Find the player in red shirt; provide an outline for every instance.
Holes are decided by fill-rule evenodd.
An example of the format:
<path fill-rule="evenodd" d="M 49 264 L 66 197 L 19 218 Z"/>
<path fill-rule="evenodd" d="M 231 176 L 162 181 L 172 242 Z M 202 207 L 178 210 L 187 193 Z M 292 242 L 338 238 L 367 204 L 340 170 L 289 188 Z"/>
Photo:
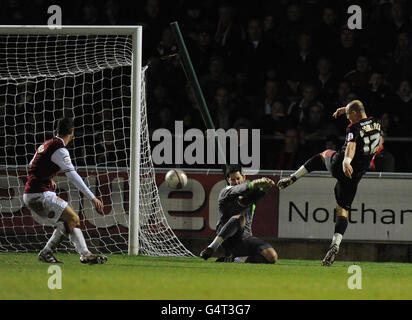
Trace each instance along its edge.
<path fill-rule="evenodd" d="M 73 119 L 65 118 L 58 121 L 57 135 L 51 139 L 44 142 L 37 150 L 32 160 L 29 165 L 28 173 L 29 173 L 24 192 L 23 200 L 25 204 L 31 211 L 32 215 L 36 217 L 36 221 L 40 221 L 46 224 L 55 226 L 56 228 L 46 245 L 40 252 L 38 256 L 40 261 L 48 263 L 60 263 L 53 255 L 53 250 L 59 243 L 63 235 L 68 237 L 75 247 L 76 251 L 80 254 L 80 260 L 82 263 L 95 264 L 101 264 L 107 261 L 107 257 L 96 254 L 92 254 L 88 249 L 84 237 L 80 228 L 80 219 L 68 203 L 55 194 L 56 185 L 52 178 L 58 173 L 62 171 L 80 191 L 90 199 L 99 213 L 103 214 L 103 204 L 89 189 L 77 173 L 71 161 L 70 155 L 66 147 L 74 135 Z"/>

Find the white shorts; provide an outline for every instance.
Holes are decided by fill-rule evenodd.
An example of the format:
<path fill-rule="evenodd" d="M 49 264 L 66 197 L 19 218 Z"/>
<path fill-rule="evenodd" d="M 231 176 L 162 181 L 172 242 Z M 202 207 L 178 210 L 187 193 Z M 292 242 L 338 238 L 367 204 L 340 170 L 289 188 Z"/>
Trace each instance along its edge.
<path fill-rule="evenodd" d="M 55 192 L 48 191 L 41 193 L 31 193 L 23 195 L 23 200 L 26 206 L 30 209 L 32 214 L 36 221 L 41 224 L 48 225 L 53 225 L 57 223 L 68 204 L 64 199 L 58 198 Z M 35 219 L 39 217 L 41 219 Z"/>

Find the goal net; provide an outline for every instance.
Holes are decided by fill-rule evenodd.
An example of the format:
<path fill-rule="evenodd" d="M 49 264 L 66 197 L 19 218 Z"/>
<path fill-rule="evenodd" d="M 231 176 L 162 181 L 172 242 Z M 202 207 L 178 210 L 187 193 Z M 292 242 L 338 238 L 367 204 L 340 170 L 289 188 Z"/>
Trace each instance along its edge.
<path fill-rule="evenodd" d="M 81 228 L 91 251 L 105 253 L 129 253 L 129 228 L 138 238 L 138 250 L 141 255 L 192 256 L 169 227 L 160 203 L 151 156 L 146 110 L 144 71 L 138 72 L 133 58 L 136 53 L 134 49 L 141 41 L 136 42 L 136 37 L 125 32 L 115 33 L 113 28 L 107 35 L 101 29 L 94 33 L 94 29 L 73 29 L 65 35 L 65 28 L 58 32 L 42 29 L 36 34 L 20 28 L 10 32 L 0 29 L 0 142 L 0 247 L 1 252 L 26 252 L 37 251 L 44 246 L 54 229 L 44 221 L 35 220 L 22 201 L 28 170 L 28 164 L 41 144 L 55 135 L 56 121 L 65 116 L 74 117 L 75 135 L 68 148 L 77 171 L 89 187 L 104 203 L 104 215 L 97 213 L 90 201 L 71 184 L 64 174 L 58 174 L 54 179 L 57 184 L 57 194 L 68 202 L 79 215 L 81 222 Z M 133 150 L 133 112 L 140 113 L 138 128 L 138 150 Z M 132 190 L 133 165 L 130 158 L 134 151 L 138 156 L 137 185 Z M 56 249 L 60 252 L 72 252 L 74 248 L 67 239 Z M 129 200 L 134 190 L 138 190 L 137 203 L 132 206 Z M 135 214 L 136 227 L 129 227 L 129 214 Z M 133 83 L 141 73 L 141 87 L 134 90 Z M 133 107 L 134 101 L 141 101 L 139 106 Z M 139 99 L 134 99 L 134 95 L 140 95 Z"/>

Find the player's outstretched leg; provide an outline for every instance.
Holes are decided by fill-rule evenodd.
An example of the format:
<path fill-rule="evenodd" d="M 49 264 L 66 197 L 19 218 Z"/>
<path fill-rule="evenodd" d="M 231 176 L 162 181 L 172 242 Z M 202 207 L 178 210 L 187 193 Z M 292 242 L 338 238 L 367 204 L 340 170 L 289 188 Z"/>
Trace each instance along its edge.
<path fill-rule="evenodd" d="M 230 218 L 226 224 L 222 228 L 211 244 L 200 252 L 200 257 L 205 260 L 209 259 L 213 254 L 225 240 L 233 236 L 240 230 L 245 227 L 245 219 L 242 215 L 238 215 Z"/>
<path fill-rule="evenodd" d="M 102 264 L 107 261 L 107 257 L 103 255 L 97 254 L 92 254 L 88 249 L 82 232 L 79 227 L 80 225 L 80 220 L 77 214 L 73 210 L 69 205 L 63 212 L 61 218 L 65 223 L 66 231 L 69 235 L 69 239 L 73 244 L 76 250 L 80 255 L 80 262 L 86 264 Z"/>
<path fill-rule="evenodd" d="M 288 177 L 279 180 L 277 185 L 280 190 L 286 188 L 294 183 L 301 177 L 305 175 L 310 172 L 317 170 L 320 170 L 324 168 L 324 162 L 325 162 L 323 153 L 321 153 L 314 156 L 307 161 L 295 172 L 293 173 Z"/>

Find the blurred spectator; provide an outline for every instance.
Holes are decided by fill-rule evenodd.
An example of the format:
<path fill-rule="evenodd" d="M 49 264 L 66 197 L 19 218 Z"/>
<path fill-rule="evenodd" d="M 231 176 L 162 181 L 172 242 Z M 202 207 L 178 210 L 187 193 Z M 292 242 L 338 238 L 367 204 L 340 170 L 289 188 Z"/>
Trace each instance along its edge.
<path fill-rule="evenodd" d="M 318 94 L 318 89 L 314 84 L 310 83 L 305 83 L 302 87 L 302 99 L 296 102 L 293 102 L 289 107 L 287 113 L 293 120 L 297 124 L 301 123 L 307 115 L 309 107 L 315 104 L 319 106 L 323 109 L 324 105 L 319 101 L 317 100 Z"/>
<path fill-rule="evenodd" d="M 264 15 L 262 22 L 263 35 L 267 38 L 272 40 L 276 40 L 276 29 L 275 18 L 273 14 L 269 13 L 268 13 Z"/>
<path fill-rule="evenodd" d="M 253 99 L 253 104 L 255 107 L 252 117 L 256 122 L 260 122 L 258 121 L 261 120 L 266 116 L 272 114 L 272 106 L 273 102 L 281 98 L 280 90 L 279 85 L 277 81 L 272 79 L 269 79 L 265 81 L 263 96 L 261 95 Z"/>
<path fill-rule="evenodd" d="M 323 8 L 322 21 L 318 27 L 314 30 L 313 37 L 313 41 L 315 49 L 323 54 L 330 56 L 334 51 L 338 44 L 339 34 L 339 27 L 335 10 L 330 7 Z"/>
<path fill-rule="evenodd" d="M 156 48 L 149 60 L 149 65 L 150 67 L 147 72 L 147 83 L 153 86 L 155 84 L 161 84 L 169 88 L 169 92 L 178 93 L 184 91 L 184 84 L 187 80 L 181 65 L 179 57 L 176 55 L 177 49 L 170 27 L 165 27 L 162 33 L 162 37 L 159 42 L 155 46 Z"/>
<path fill-rule="evenodd" d="M 412 137 L 412 91 L 410 82 L 412 78 L 411 5 L 406 1 L 359 1 L 363 10 L 363 30 L 349 30 L 346 24 L 348 0 L 328 1 L 311 0 L 295 1 L 258 1 L 253 3 L 239 2 L 146 0 L 142 3 L 88 0 L 81 3 L 62 4 L 64 24 L 143 25 L 143 56 L 150 66 L 147 72 L 147 111 L 150 130 L 160 127 L 172 128 L 175 120 L 183 119 L 185 128 L 206 128 L 192 91 L 181 66 L 174 38 L 169 26 L 170 21 L 178 20 L 215 124 L 225 128 L 236 127 L 261 128 L 265 136 L 262 151 L 269 157 L 270 169 L 275 167 L 274 158 L 284 146 L 280 139 L 287 129 L 299 126 L 306 143 L 299 148 L 320 148 L 309 139 L 316 139 L 323 144 L 329 128 L 337 127 L 340 135 L 349 124 L 345 116 L 335 120 L 331 116 L 334 111 L 356 98 L 362 100 L 371 116 L 380 117 L 383 130 L 391 138 L 385 145 L 396 158 L 397 170 L 412 171 L 412 157 L 403 151 L 408 148 L 407 138 L 397 143 L 396 137 Z M 76 127 L 85 131 L 84 137 L 76 138 L 72 148 L 79 164 L 87 154 L 85 146 L 93 147 L 96 142 L 90 132 L 114 131 L 116 143 L 127 143 L 130 117 L 131 93 L 127 74 L 129 66 L 95 73 L 87 73 L 78 78 L 69 76 L 50 81 L 20 81 L 16 84 L 0 81 L 0 106 L 5 114 L 0 120 L 0 137 L 4 143 L 2 164 L 8 145 L 5 135 L 19 135 L 14 158 L 7 158 L 14 163 L 25 162 L 24 150 L 32 156 L 30 148 L 45 140 L 53 129 L 52 121 L 64 115 L 76 116 Z M 0 3 L 0 15 L 4 24 L 46 24 L 49 0 L 6 0 Z M 12 60 L 6 60 L 5 70 L 15 64 Z M 108 84 L 100 78 L 113 78 L 113 82 Z M 289 167 L 289 161 L 283 160 L 284 165 Z M 122 128 L 120 136 L 116 128 Z"/>
<path fill-rule="evenodd" d="M 345 79 L 351 82 L 352 88 L 358 92 L 356 93 L 361 93 L 367 89 L 371 75 L 371 68 L 368 57 L 364 55 L 360 55 L 356 60 L 356 68 L 345 75 Z"/>
<path fill-rule="evenodd" d="M 396 42 L 396 35 L 402 32 L 410 33 L 412 30 L 411 26 L 411 22 L 409 21 L 405 11 L 404 6 L 401 2 L 397 1 L 392 3 L 391 7 L 390 16 L 390 22 L 382 24 L 380 29 L 378 33 L 379 37 L 379 48 L 382 53 L 387 53 L 393 50 L 395 46 Z"/>
<path fill-rule="evenodd" d="M 370 167 L 370 171 L 383 172 L 394 172 L 395 170 L 395 159 L 393 155 L 385 148 L 384 147 L 384 138 L 385 137 L 381 136 L 379 146 L 379 148 L 373 157 L 371 161 Z"/>
<path fill-rule="evenodd" d="M 186 130 L 192 128 L 198 128 L 203 130 L 206 129 L 198 104 L 196 100 L 194 92 L 189 82 L 185 86 L 185 94 L 183 102 L 183 107 L 180 113 L 180 117 L 183 121 L 184 129 Z"/>
<path fill-rule="evenodd" d="M 400 81 L 400 79 L 406 79 L 412 77 L 412 46 L 408 32 L 402 32 L 397 35 L 397 44 L 395 50 L 391 53 L 392 62 L 390 74 L 390 79 L 395 83 Z"/>
<path fill-rule="evenodd" d="M 264 38 L 261 22 L 257 18 L 253 18 L 248 22 L 247 33 L 247 37 L 242 46 L 242 51 L 240 59 L 243 63 L 247 79 L 247 89 L 249 94 L 252 95 L 258 94 L 259 89 L 263 86 L 265 80 L 268 75 L 272 78 L 279 74 L 280 71 L 278 65 L 281 54 L 280 48 L 277 47 L 276 43 L 268 38 Z"/>
<path fill-rule="evenodd" d="M 312 48 L 312 39 L 310 33 L 304 32 L 299 34 L 297 44 L 297 49 L 290 52 L 289 58 L 288 75 L 288 80 L 293 80 L 299 82 L 313 80 L 316 73 L 316 69 L 317 57 Z"/>
<path fill-rule="evenodd" d="M 386 112 L 385 112 L 381 115 L 380 119 L 381 127 L 382 134 L 386 136 L 391 137 L 397 136 L 399 133 L 400 128 L 398 128 L 395 124 L 393 120 L 393 118 L 390 113 Z"/>
<path fill-rule="evenodd" d="M 337 98 L 335 104 L 335 106 L 329 111 L 334 111 L 338 108 L 346 106 L 349 101 L 348 100 L 348 96 L 352 91 L 351 83 L 346 80 L 344 80 L 339 83 L 337 91 Z"/>
<path fill-rule="evenodd" d="M 218 8 L 218 19 L 217 24 L 215 28 L 214 41 L 219 51 L 219 54 L 224 58 L 225 62 L 228 66 L 228 70 L 233 73 L 237 67 L 234 63 L 233 58 L 236 53 L 236 51 L 240 49 L 240 44 L 244 36 L 244 32 L 241 26 L 237 20 L 236 22 L 234 9 L 232 5 L 227 3 L 222 3 Z"/>
<path fill-rule="evenodd" d="M 302 15 L 302 9 L 300 5 L 296 3 L 291 3 L 287 8 L 286 21 L 281 21 L 278 28 L 276 32 L 277 36 L 277 41 L 282 48 L 287 52 L 292 49 L 294 49 L 298 40 L 298 36 L 307 30 L 308 26 L 305 25 Z"/>
<path fill-rule="evenodd" d="M 359 56 L 361 51 L 359 47 L 355 42 L 355 36 L 354 31 L 349 29 L 345 24 L 341 29 L 340 34 L 340 41 L 338 45 L 335 49 L 333 61 L 336 70 L 336 74 L 338 77 L 342 77 L 355 68 L 356 60 Z"/>
<path fill-rule="evenodd" d="M 213 43 L 212 38 L 211 31 L 206 27 L 200 27 L 196 35 L 195 43 L 194 47 L 192 51 L 191 58 L 198 76 L 199 77 L 207 73 L 209 68 L 209 62 L 212 57 L 216 52 L 216 49 Z"/>
<path fill-rule="evenodd" d="M 262 122 L 261 126 L 262 134 L 266 135 L 283 136 L 286 132 L 286 130 L 292 127 L 293 123 L 289 116 L 287 116 L 286 111 L 286 107 L 283 101 L 279 100 L 274 100 L 271 105 L 271 112 L 269 115 L 265 115 Z"/>
<path fill-rule="evenodd" d="M 213 98 L 217 89 L 222 86 L 226 87 L 230 89 L 234 86 L 234 78 L 229 75 L 230 74 L 225 73 L 224 65 L 224 61 L 222 57 L 218 56 L 215 56 L 210 59 L 209 64 L 209 73 L 201 77 L 200 77 L 199 81 L 205 96 L 206 100 L 210 102 Z"/>
<path fill-rule="evenodd" d="M 183 9 L 184 14 L 179 21 L 180 25 L 184 30 L 187 35 L 194 40 L 196 40 L 198 30 L 199 26 L 204 25 L 204 20 L 202 16 L 202 12 L 199 3 L 193 1 L 189 1 Z"/>
<path fill-rule="evenodd" d="M 172 110 L 174 105 L 171 97 L 169 94 L 168 89 L 165 85 L 161 84 L 157 85 L 153 88 L 152 93 L 148 98 L 148 103 L 152 107 L 148 110 L 148 114 L 153 117 L 156 117 L 160 111 L 161 110 L 165 108 Z"/>
<path fill-rule="evenodd" d="M 144 11 L 143 9 L 142 15 L 139 19 L 137 24 L 142 25 L 143 27 L 143 32 L 145 35 L 143 38 L 143 47 L 145 51 L 149 52 L 153 52 L 161 36 L 161 32 L 167 24 L 167 23 L 161 15 L 161 6 L 159 0 L 147 0 L 144 6 Z"/>
<path fill-rule="evenodd" d="M 397 126 L 400 126 L 400 130 L 406 135 L 411 136 L 412 132 L 411 126 L 412 116 L 412 87 L 410 81 L 404 80 L 400 84 L 395 97 L 393 104 L 393 108 L 386 110 L 394 115 L 394 120 Z"/>
<path fill-rule="evenodd" d="M 317 63 L 317 73 L 316 84 L 320 91 L 319 95 L 319 99 L 323 101 L 327 104 L 332 102 L 333 99 L 336 92 L 337 86 L 337 80 L 332 71 L 332 67 L 330 59 L 326 57 L 320 57 Z"/>
<path fill-rule="evenodd" d="M 286 131 L 285 136 L 283 147 L 279 151 L 274 154 L 270 153 L 271 157 L 269 164 L 269 169 L 282 170 L 294 170 L 304 163 L 305 156 L 299 143 L 300 139 L 298 130 L 294 128 L 291 128 Z"/>
<path fill-rule="evenodd" d="M 378 72 L 374 72 L 370 77 L 368 90 L 362 95 L 362 99 L 364 104 L 366 108 L 366 112 L 374 116 L 378 116 L 382 114 L 389 104 L 390 102 L 391 91 L 389 87 L 384 82 L 382 74 Z"/>
<path fill-rule="evenodd" d="M 216 91 L 213 103 L 210 106 L 210 110 L 212 118 L 217 129 L 221 128 L 227 130 L 232 127 L 233 121 L 233 115 L 236 111 L 237 116 L 239 113 L 235 110 L 235 106 L 231 102 L 229 93 L 227 88 L 223 87 L 219 87 Z"/>
<path fill-rule="evenodd" d="M 177 52 L 177 45 L 176 47 L 174 36 L 170 27 L 167 27 L 163 29 L 161 33 L 161 37 L 160 41 L 157 45 L 156 49 L 158 56 L 162 57 L 163 56 L 167 56 L 173 54 Z"/>
<path fill-rule="evenodd" d="M 174 132 L 175 127 L 175 123 L 178 119 L 176 118 L 172 112 L 172 110 L 167 107 L 162 107 L 157 114 L 156 118 L 152 119 L 152 123 L 149 125 L 151 126 L 150 130 L 152 133 L 153 129 L 155 129 L 159 128 L 166 129 L 172 132 Z"/>
<path fill-rule="evenodd" d="M 305 141 L 305 148 L 309 149 L 315 151 L 313 152 L 321 151 L 323 147 L 323 140 L 325 136 L 338 134 L 337 130 L 332 121 L 325 121 L 325 117 L 322 107 L 315 104 L 308 108 L 308 112 L 307 117 L 306 116 L 299 127 L 301 139 Z"/>
<path fill-rule="evenodd" d="M 349 102 L 353 100 L 354 95 L 352 91 L 351 83 L 345 79 L 339 83 L 336 96 L 334 102 L 329 105 L 325 111 L 326 121 L 330 121 L 333 122 L 337 129 L 340 134 L 345 131 L 348 124 L 348 120 L 344 117 L 339 117 L 333 120 L 332 115 L 336 110 L 338 108 L 345 107 Z"/>

